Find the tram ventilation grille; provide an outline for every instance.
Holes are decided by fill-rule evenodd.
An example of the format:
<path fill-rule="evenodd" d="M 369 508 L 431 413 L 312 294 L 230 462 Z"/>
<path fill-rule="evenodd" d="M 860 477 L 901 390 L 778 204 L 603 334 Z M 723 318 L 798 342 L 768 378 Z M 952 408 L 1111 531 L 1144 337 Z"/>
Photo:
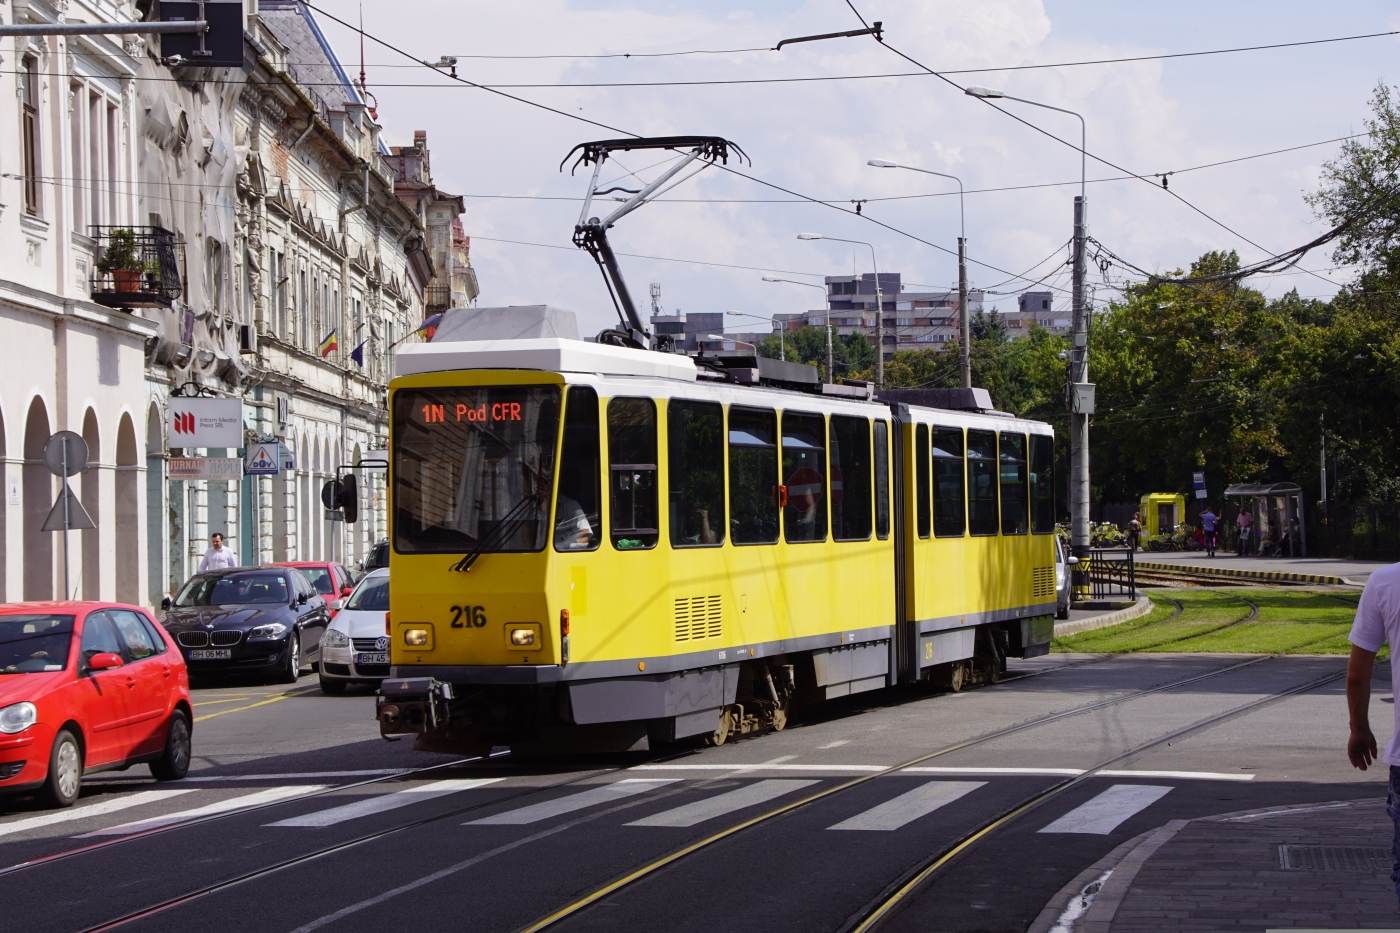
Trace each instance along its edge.
<path fill-rule="evenodd" d="M 720 637 L 722 633 L 722 599 L 719 594 L 705 596 L 677 597 L 674 601 L 674 618 L 675 640 L 679 642 L 700 640 Z"/>
<path fill-rule="evenodd" d="M 1051 598 L 1055 596 L 1055 579 L 1053 566 L 1034 568 L 1033 573 L 1033 597 L 1042 598 Z"/>

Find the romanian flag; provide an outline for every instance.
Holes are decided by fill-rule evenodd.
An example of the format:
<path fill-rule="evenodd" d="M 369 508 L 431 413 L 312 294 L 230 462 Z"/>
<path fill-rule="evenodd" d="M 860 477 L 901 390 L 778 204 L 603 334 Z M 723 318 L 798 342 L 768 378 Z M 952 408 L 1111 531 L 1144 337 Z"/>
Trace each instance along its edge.
<path fill-rule="evenodd" d="M 333 328 L 320 343 L 318 349 L 320 357 L 324 358 L 337 349 L 338 345 L 336 338 L 336 329 Z"/>
<path fill-rule="evenodd" d="M 426 341 L 431 342 L 435 334 L 437 326 L 441 321 L 445 312 L 438 312 L 426 318 L 423 322 L 416 330 L 424 333 Z"/>

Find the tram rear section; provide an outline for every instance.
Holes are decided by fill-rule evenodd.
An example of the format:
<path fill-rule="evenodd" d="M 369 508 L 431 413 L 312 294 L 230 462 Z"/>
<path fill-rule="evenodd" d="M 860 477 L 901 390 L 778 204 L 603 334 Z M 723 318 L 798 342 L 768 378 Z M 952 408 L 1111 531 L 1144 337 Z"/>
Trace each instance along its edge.
<path fill-rule="evenodd" d="M 995 676 L 1008 659 L 1047 652 L 1055 613 L 1051 428 L 997 412 L 935 409 L 831 385 L 804 392 L 749 384 L 699 368 L 689 357 L 554 337 L 504 341 L 442 340 L 400 352 L 390 396 L 391 600 L 389 628 L 392 677 L 383 684 L 376 711 L 385 736 L 414 735 L 421 748 L 458 751 L 557 739 L 600 749 L 701 738 L 716 745 L 736 733 L 783 728 L 793 706 L 933 678 L 955 688 L 970 678 Z"/>

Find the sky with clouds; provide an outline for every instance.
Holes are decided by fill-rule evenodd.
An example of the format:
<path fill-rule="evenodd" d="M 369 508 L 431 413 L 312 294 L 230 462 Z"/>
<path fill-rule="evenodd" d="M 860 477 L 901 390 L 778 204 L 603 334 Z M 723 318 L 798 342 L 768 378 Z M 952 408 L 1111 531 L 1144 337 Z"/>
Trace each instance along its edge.
<path fill-rule="evenodd" d="M 772 202 L 789 196 L 711 168 L 669 194 L 680 201 L 649 205 L 620 221 L 610 235 L 618 251 L 717 264 L 623 257 L 623 270 L 635 298 L 645 305 L 649 283 L 660 282 L 666 311 L 736 310 L 762 316 L 820 306 L 814 290 L 760 281 L 764 271 L 819 284 L 823 275 L 870 270 L 868 248 L 795 239 L 801 231 L 873 242 L 881 269 L 936 288 L 955 285 L 958 205 L 951 181 L 905 171 L 866 167 L 874 157 L 959 175 L 967 190 L 1060 182 L 1064 185 L 965 196 L 971 284 L 1011 293 L 988 301 L 1008 310 L 1027 283 L 1009 279 L 1053 255 L 1029 276 L 1048 276 L 1058 304 L 1068 305 L 1069 270 L 1060 267 L 1080 171 L 1079 154 L 929 76 L 739 85 L 501 88 L 570 115 L 647 135 L 722 135 L 744 148 L 756 177 L 850 209 L 852 199 L 918 194 L 940 196 L 866 203 L 864 213 L 945 248 L 940 250 L 822 205 Z M 869 38 L 841 39 L 766 51 L 673 57 L 474 59 L 468 55 L 579 55 L 768 47 L 783 38 L 859 27 L 844 0 L 538 0 L 506 4 L 476 0 L 373 0 L 364 4 L 365 31 L 426 60 L 455 54 L 459 76 L 490 85 L 717 80 L 874 74 L 917 70 Z M 1087 125 L 1087 150 L 1146 176 L 1361 132 L 1374 86 L 1394 82 L 1400 36 L 1155 61 L 949 75 L 957 83 L 987 86 L 1082 113 Z M 485 305 L 548 303 L 576 310 L 587 333 L 616 320 L 597 269 L 569 242 L 587 177 L 558 169 L 575 143 L 618 134 L 443 79 L 370 41 L 364 58 L 388 143 L 409 144 L 415 129 L 427 130 L 435 179 L 443 190 L 468 195 L 465 219 Z M 858 0 L 865 17 L 883 22 L 888 43 L 937 70 L 983 69 L 1251 46 L 1400 30 L 1400 12 L 1376 0 L 1145 4 L 1098 0 Z M 1088 185 L 1089 233 L 1119 255 L 1152 271 L 1182 268 L 1207 249 L 1236 248 L 1246 263 L 1274 252 L 1307 241 L 1325 229 L 1303 200 L 1337 143 L 1171 176 L 1171 190 L 1236 232 L 1229 232 L 1157 186 L 1133 179 Z M 659 172 L 663 153 L 635 153 L 609 163 L 603 177 L 626 185 Z M 1321 277 L 1296 272 L 1255 281 L 1268 292 L 1326 296 L 1337 287 Z M 1078 120 L 1046 110 L 1005 102 L 1007 109 L 1065 139 L 1078 140 Z M 358 36 L 322 16 L 325 32 L 352 73 L 358 69 Z M 1349 279 L 1324 250 L 1302 264 L 1335 283 Z M 329 13 L 353 22 L 359 15 L 356 0 L 314 0 Z M 1099 299 L 1124 277 L 1091 273 Z M 1089 179 L 1121 174 L 1089 159 Z"/>

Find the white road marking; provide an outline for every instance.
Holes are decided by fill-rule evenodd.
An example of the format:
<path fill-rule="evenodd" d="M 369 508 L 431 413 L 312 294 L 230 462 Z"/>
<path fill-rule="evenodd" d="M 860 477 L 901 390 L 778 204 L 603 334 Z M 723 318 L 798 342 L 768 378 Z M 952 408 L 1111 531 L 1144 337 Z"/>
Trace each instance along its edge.
<path fill-rule="evenodd" d="M 759 764 L 765 766 L 770 766 L 795 760 L 798 756 L 794 754 L 789 754 L 769 759 Z"/>
<path fill-rule="evenodd" d="M 153 790 L 110 797 L 87 805 L 20 819 L 0 825 L 0 836 L 12 835 L 33 829 L 107 814 L 134 807 L 166 800 L 179 795 L 193 792 L 192 788 L 186 789 Z"/>
<path fill-rule="evenodd" d="M 1237 781 L 1245 782 L 1254 780 L 1255 774 L 1249 773 L 1155 770 L 1103 770 L 1095 772 L 1097 775 L 1111 777 L 1148 778 L 1198 780 Z"/>
<path fill-rule="evenodd" d="M 461 779 L 444 780 L 406 788 L 390 793 L 381 794 L 342 805 L 286 819 L 265 825 L 279 827 L 321 828 L 449 795 L 498 782 L 501 778 Z"/>
<path fill-rule="evenodd" d="M 129 834 L 180 823 L 203 817 L 275 802 L 293 797 L 305 795 L 325 789 L 326 785 L 300 785 L 277 787 L 233 797 L 200 807 L 159 816 L 106 828 L 78 836 L 82 838 Z"/>
<path fill-rule="evenodd" d="M 879 765 L 835 764 L 766 764 L 759 763 L 743 764 L 738 763 L 726 764 L 659 764 L 634 766 L 631 770 L 650 771 L 765 771 L 818 772 L 850 772 L 873 773 L 887 770 L 887 766 Z"/>
<path fill-rule="evenodd" d="M 1084 773 L 1083 769 L 1063 768 L 1001 767 L 982 768 L 974 767 L 954 767 L 921 766 L 903 769 L 900 773 L 932 774 L 1018 775 L 1078 776 Z"/>
<path fill-rule="evenodd" d="M 1299 814 L 1351 807 L 1354 803 L 1348 802 L 1326 804 L 1308 807 L 1287 807 L 1259 813 L 1251 813 L 1233 817 L 1221 818 L 1219 822 L 1244 822 L 1290 816 Z"/>
<path fill-rule="evenodd" d="M 654 790 L 675 782 L 675 779 L 626 779 L 566 796 L 519 808 L 468 822 L 462 825 L 525 825 Z"/>
<path fill-rule="evenodd" d="M 987 782 L 965 781 L 929 781 L 909 791 L 827 828 L 835 830 L 893 831 L 946 805 L 983 786 Z"/>
<path fill-rule="evenodd" d="M 820 750 L 825 750 L 840 747 L 849 744 L 849 740 L 836 740 L 816 747 Z"/>
<path fill-rule="evenodd" d="M 398 768 L 394 769 L 373 769 L 315 772 L 268 773 L 220 775 L 191 775 L 179 780 L 179 784 L 195 782 L 223 782 L 320 779 L 329 780 L 340 778 L 375 777 L 409 773 L 411 769 Z M 136 776 L 118 776 L 109 778 L 83 782 L 96 785 L 128 783 L 134 781 L 149 782 L 150 779 Z"/>
<path fill-rule="evenodd" d="M 1155 785 L 1115 784 L 1041 829 L 1039 833 L 1108 834 L 1129 818 L 1159 800 L 1171 790 L 1171 786 Z"/>
<path fill-rule="evenodd" d="M 625 824 L 629 826 L 654 827 L 689 827 L 775 798 L 818 783 L 813 780 L 772 779 L 761 781 Z"/>

